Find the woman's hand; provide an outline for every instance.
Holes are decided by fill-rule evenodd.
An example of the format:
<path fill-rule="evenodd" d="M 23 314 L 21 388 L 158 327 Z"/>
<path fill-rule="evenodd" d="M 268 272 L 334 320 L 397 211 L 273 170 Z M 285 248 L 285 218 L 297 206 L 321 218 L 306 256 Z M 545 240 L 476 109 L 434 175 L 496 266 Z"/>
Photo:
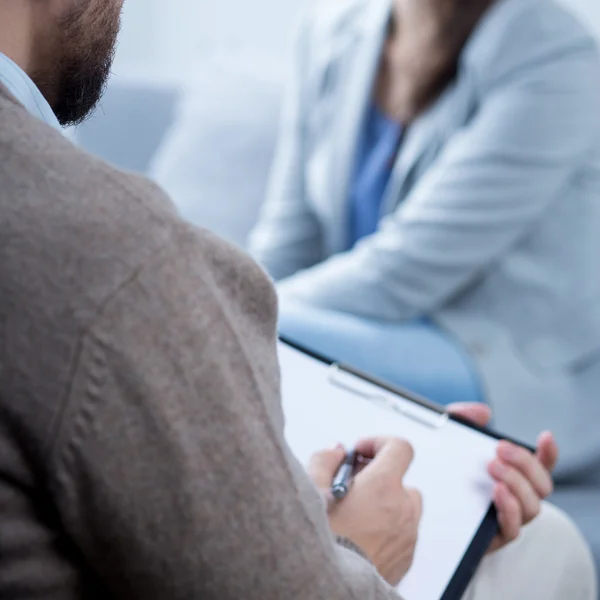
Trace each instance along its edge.
<path fill-rule="evenodd" d="M 558 447 L 551 433 L 540 434 L 535 455 L 521 447 L 505 441 L 499 443 L 496 459 L 488 466 L 489 473 L 496 483 L 494 490 L 494 500 L 498 513 L 498 517 L 501 531 L 492 544 L 490 552 L 498 550 L 517 538 L 522 528 L 538 516 L 541 509 L 541 502 L 553 492 L 552 474 L 558 459 Z M 477 404 L 459 404 L 450 407 L 450 412 L 465 419 L 481 426 L 487 425 L 491 417 L 491 411 L 488 406 Z"/>

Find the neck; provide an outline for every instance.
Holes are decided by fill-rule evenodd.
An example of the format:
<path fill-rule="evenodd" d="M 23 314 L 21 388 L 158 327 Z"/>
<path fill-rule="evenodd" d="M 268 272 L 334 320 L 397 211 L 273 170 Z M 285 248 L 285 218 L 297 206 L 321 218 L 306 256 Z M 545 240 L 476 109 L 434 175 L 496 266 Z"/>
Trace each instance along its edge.
<path fill-rule="evenodd" d="M 379 70 L 376 91 L 378 103 L 389 114 L 400 120 L 404 125 L 408 125 L 432 103 L 455 77 L 460 54 L 483 14 L 494 0 L 472 0 L 465 2 L 454 0 L 393 0 L 391 28 Z"/>
<path fill-rule="evenodd" d="M 28 4 L 24 2 L 5 2 L 0 4 L 0 52 L 10 59 L 26 72 L 30 74 L 32 67 L 32 60 L 31 45 L 29 44 L 31 29 L 30 27 L 31 19 L 30 9 L 27 8 Z"/>

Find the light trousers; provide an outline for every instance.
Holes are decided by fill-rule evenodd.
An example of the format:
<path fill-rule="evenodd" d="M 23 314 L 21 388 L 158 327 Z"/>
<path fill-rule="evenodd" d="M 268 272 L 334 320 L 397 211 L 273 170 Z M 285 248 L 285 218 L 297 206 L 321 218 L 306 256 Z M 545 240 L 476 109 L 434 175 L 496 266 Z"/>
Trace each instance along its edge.
<path fill-rule="evenodd" d="M 283 302 L 280 307 L 279 329 L 283 335 L 305 347 L 336 361 L 349 365 L 443 405 L 455 402 L 480 402 L 484 399 L 474 363 L 459 343 L 428 319 L 422 319 L 406 323 L 393 323 L 369 319 L 292 302 Z"/>
<path fill-rule="evenodd" d="M 521 537 L 511 545 L 485 558 L 463 600 L 598 600 L 598 581 L 591 553 L 582 536 L 570 519 L 560 510 L 549 504 L 544 504 L 541 515 L 523 530 Z"/>

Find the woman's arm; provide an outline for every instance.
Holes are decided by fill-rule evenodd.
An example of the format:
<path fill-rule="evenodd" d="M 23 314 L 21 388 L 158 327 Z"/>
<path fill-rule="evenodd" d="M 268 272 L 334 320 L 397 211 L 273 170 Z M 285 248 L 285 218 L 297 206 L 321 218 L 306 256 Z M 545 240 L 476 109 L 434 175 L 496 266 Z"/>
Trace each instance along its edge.
<path fill-rule="evenodd" d="M 316 216 L 306 202 L 304 183 L 305 156 L 304 151 L 304 123 L 306 107 L 305 73 L 309 42 L 309 26 L 306 22 L 300 31 L 296 52 L 296 60 L 287 94 L 277 147 L 266 200 L 257 225 L 250 238 L 249 245 L 250 252 L 267 270 L 277 280 L 312 266 L 322 259 L 321 228 Z"/>
<path fill-rule="evenodd" d="M 497 76 L 490 84 L 479 111 L 469 126 L 454 135 L 437 161 L 395 213 L 384 221 L 379 231 L 349 252 L 337 256 L 280 283 L 279 290 L 283 298 L 290 297 L 323 307 L 372 317 L 396 320 L 409 319 L 435 310 L 468 285 L 525 235 L 553 202 L 558 202 L 577 166 L 593 148 L 600 134 L 600 65 L 595 47 L 578 39 L 567 47 L 549 47 L 542 55 L 534 49 L 516 60 L 508 71 L 502 64 L 486 65 Z M 499 52 L 494 61 L 503 62 Z"/>

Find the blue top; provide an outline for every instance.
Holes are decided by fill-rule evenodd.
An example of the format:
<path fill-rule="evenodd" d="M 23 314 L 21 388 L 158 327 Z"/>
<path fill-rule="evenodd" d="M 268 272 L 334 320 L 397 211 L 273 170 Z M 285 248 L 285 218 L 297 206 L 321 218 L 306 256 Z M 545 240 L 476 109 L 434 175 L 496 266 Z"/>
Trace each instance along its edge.
<path fill-rule="evenodd" d="M 60 130 L 60 126 L 57 119 L 48 103 L 34 83 L 29 77 L 19 66 L 6 56 L 0 52 L 0 83 L 14 96 L 16 100 L 22 104 L 29 113 L 55 128 Z"/>
<path fill-rule="evenodd" d="M 402 126 L 384 115 L 373 103 L 368 112 L 365 122 L 364 129 L 360 137 L 354 174 L 350 190 L 350 224 L 349 247 L 351 248 L 361 239 L 374 233 L 377 229 L 380 218 L 381 207 L 390 178 L 403 131 Z"/>

